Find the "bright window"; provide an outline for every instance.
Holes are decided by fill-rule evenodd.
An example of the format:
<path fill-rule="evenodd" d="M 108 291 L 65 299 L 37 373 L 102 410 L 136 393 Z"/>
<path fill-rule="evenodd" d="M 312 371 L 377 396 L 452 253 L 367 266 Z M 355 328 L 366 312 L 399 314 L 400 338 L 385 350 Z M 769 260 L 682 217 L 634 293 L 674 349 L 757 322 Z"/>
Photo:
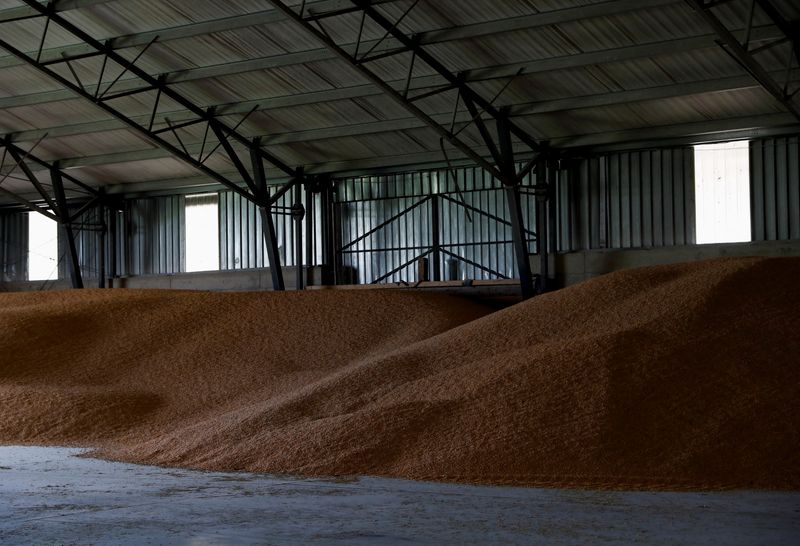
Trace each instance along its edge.
<path fill-rule="evenodd" d="M 219 270 L 219 241 L 218 218 L 218 197 L 216 193 L 195 195 L 186 197 L 186 212 L 185 216 L 186 228 L 186 272 Z"/>
<path fill-rule="evenodd" d="M 58 245 L 57 222 L 39 213 L 31 212 L 28 216 L 29 233 L 28 244 L 28 280 L 49 280 L 58 278 Z"/>
<path fill-rule="evenodd" d="M 696 240 L 698 244 L 708 243 L 741 242 L 751 241 L 749 171 L 749 143 L 745 141 L 695 146 L 695 192 L 696 214 Z"/>

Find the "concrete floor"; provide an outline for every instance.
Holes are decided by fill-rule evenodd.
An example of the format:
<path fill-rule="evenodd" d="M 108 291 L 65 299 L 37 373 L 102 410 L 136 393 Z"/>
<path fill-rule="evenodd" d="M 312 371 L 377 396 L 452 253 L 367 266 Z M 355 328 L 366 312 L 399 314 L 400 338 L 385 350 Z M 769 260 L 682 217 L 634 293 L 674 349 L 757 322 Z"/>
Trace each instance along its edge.
<path fill-rule="evenodd" d="M 0 544 L 253 544 L 339 543 L 372 545 L 406 543 L 439 544 L 637 544 L 800 544 L 800 493 L 747 491 L 708 493 L 599 492 L 588 491 L 451 485 L 372 478 L 339 481 L 289 478 L 243 473 L 200 472 L 123 464 L 76 457 L 77 449 L 0 446 Z"/>

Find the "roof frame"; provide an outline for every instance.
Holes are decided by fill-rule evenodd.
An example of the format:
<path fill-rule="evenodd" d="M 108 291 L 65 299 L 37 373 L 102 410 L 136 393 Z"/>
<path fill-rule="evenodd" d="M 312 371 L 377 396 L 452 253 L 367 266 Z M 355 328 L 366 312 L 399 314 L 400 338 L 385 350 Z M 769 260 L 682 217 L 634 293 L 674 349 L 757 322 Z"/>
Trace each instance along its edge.
<path fill-rule="evenodd" d="M 745 33 L 741 42 L 725 25 L 713 11 L 721 4 L 716 0 L 685 0 L 689 5 L 714 31 L 719 37 L 718 44 L 752 76 L 764 90 L 771 95 L 800 121 L 800 106 L 794 99 L 800 88 L 790 91 L 791 76 L 793 65 L 800 62 L 800 32 L 797 25 L 787 22 L 769 0 L 750 0 Z M 782 36 L 767 44 L 755 48 L 751 47 L 751 34 L 756 6 L 766 13 Z M 783 86 L 762 66 L 757 57 L 758 53 L 784 44 L 788 44 Z"/>
<path fill-rule="evenodd" d="M 498 140 L 485 125 L 484 116 L 495 122 L 502 119 L 508 121 L 505 126 L 512 135 L 523 142 L 537 154 L 545 150 L 547 146 L 539 142 L 526 131 L 509 119 L 508 115 L 469 86 L 463 75 L 455 74 L 425 49 L 417 36 L 407 36 L 398 26 L 419 1 L 415 0 L 397 21 L 390 21 L 375 9 L 371 1 L 351 0 L 352 8 L 323 13 L 307 11 L 305 3 L 301 4 L 299 13 L 279 0 L 268 0 L 272 5 L 314 37 L 339 58 L 345 61 L 385 95 L 437 133 L 442 140 L 449 143 L 505 184 L 511 186 L 518 185 L 522 176 L 509 177 L 509 173 L 499 168 L 500 158 Z M 418 100 L 437 94 L 444 94 L 452 91 L 453 120 L 458 115 L 459 108 L 466 107 L 470 113 L 470 122 L 456 130 L 454 121 L 448 127 L 446 123 L 442 124 L 414 103 Z M 324 25 L 325 20 L 358 13 L 361 21 L 354 48 L 340 46 L 327 32 Z M 382 79 L 367 65 L 386 58 L 403 56 L 408 60 L 404 87 L 399 90 Z M 444 80 L 444 84 L 434 90 L 415 95 L 411 93 L 411 79 L 417 62 L 423 62 Z M 458 135 L 470 124 L 475 124 L 495 163 L 489 161 Z M 368 20 L 385 31 L 384 37 L 365 46 L 362 41 L 364 24 Z M 390 36 L 398 45 L 377 53 L 372 53 Z"/>
<path fill-rule="evenodd" d="M 0 137 L 0 145 L 3 149 L 0 167 L 9 156 L 15 165 L 0 178 L 0 185 L 17 169 L 21 171 L 37 192 L 39 197 L 45 202 L 42 206 L 0 186 L 0 193 L 29 211 L 35 212 L 57 222 L 64 233 L 69 259 L 67 265 L 70 279 L 74 288 L 83 288 L 83 282 L 75 240 L 73 225 L 79 217 L 92 207 L 104 204 L 105 193 L 89 186 L 62 170 L 58 162 L 48 162 L 34 155 L 35 145 L 29 150 L 22 149 L 5 137 Z M 91 198 L 74 212 L 70 212 L 64 181 L 65 179 L 75 185 L 80 192 L 88 193 Z M 49 175 L 51 194 L 30 167 L 32 163 L 46 169 Z"/>
<path fill-rule="evenodd" d="M 304 1 L 297 12 L 279 0 L 269 0 L 272 5 L 314 37 L 369 81 L 395 103 L 423 122 L 439 136 L 441 152 L 446 162 L 451 163 L 445 147 L 445 141 L 503 183 L 506 194 L 522 298 L 534 296 L 534 280 L 530 265 L 530 255 L 520 197 L 520 186 L 523 180 L 534 168 L 538 168 L 536 190 L 541 194 L 537 202 L 537 237 L 546 233 L 541 217 L 546 209 L 544 202 L 548 197 L 547 183 L 550 172 L 546 143 L 539 142 L 510 118 L 508 109 L 495 107 L 495 102 L 513 80 L 514 75 L 491 100 L 486 99 L 466 82 L 464 76 L 452 72 L 420 43 L 418 36 L 409 36 L 399 28 L 401 23 L 420 1 L 414 0 L 398 19 L 391 21 L 375 9 L 371 0 L 351 0 L 352 8 L 324 13 L 306 12 Z M 341 47 L 325 28 L 327 19 L 357 14 L 360 19 L 355 46 L 352 50 Z M 383 59 L 401 57 L 407 64 L 405 82 L 401 91 L 389 84 L 367 65 Z M 452 104 L 452 120 L 449 125 L 441 123 L 415 103 L 419 100 L 434 95 L 451 98 Z M 423 63 L 445 80 L 444 85 L 429 91 L 412 94 L 411 81 L 417 63 Z M 474 123 L 493 161 L 488 159 L 458 135 Z M 523 143 L 534 156 L 518 171 L 516 166 L 512 136 Z M 361 46 L 366 21 L 384 31 L 383 37 L 368 47 Z M 456 118 L 461 107 L 466 107 L 471 119 L 456 130 Z M 390 36 L 400 45 L 373 53 Z M 546 290 L 547 274 L 543 267 L 537 283 L 539 290 Z M 539 245 L 539 257 L 545 264 L 548 258 L 546 245 Z M 495 132 L 491 130 L 489 123 L 494 124 Z"/>
<path fill-rule="evenodd" d="M 235 141 L 249 153 L 274 166 L 292 179 L 286 185 L 302 184 L 302 169 L 291 167 L 275 156 L 262 148 L 260 144 L 238 132 L 238 127 L 247 118 L 246 114 L 236 126 L 230 127 L 217 118 L 213 109 L 203 109 L 167 85 L 164 77 L 154 77 L 137 66 L 136 62 L 156 39 L 155 37 L 130 61 L 59 15 L 54 2 L 43 5 L 35 0 L 22 0 L 45 21 L 39 49 L 34 56 L 21 51 L 0 37 L 0 46 L 79 96 L 91 102 L 143 136 L 153 143 L 212 179 L 260 206 L 272 207 L 288 188 L 273 195 L 254 184 L 244 168 L 238 171 L 242 179 L 251 182 L 244 188 L 239 182 L 205 164 L 213 153 L 222 146 L 229 160 L 237 167 L 242 164 L 230 141 Z M 91 48 L 90 52 L 74 56 L 64 56 L 60 60 L 44 61 L 39 60 L 49 31 L 53 26 L 57 26 Z M 179 130 L 192 125 L 206 125 L 206 136 L 211 132 L 217 136 L 217 145 L 204 155 L 206 142 L 197 157 L 189 153 L 181 140 Z M 113 100 L 134 94 L 149 97 L 152 102 L 151 113 L 147 122 L 136 121 L 113 104 Z M 94 89 L 90 90 L 78 76 L 71 63 L 76 58 L 96 57 L 102 60 Z M 177 127 L 167 118 L 157 127 L 156 118 L 159 107 L 164 96 L 191 113 L 191 118 Z M 137 86 L 118 92 L 110 93 L 124 74 L 131 74 L 137 81 Z M 108 68 L 115 64 L 119 71 L 115 79 L 108 83 L 103 80 Z M 55 66 L 67 67 L 71 78 L 56 71 Z M 172 142 L 165 137 L 168 132 L 175 138 Z"/>

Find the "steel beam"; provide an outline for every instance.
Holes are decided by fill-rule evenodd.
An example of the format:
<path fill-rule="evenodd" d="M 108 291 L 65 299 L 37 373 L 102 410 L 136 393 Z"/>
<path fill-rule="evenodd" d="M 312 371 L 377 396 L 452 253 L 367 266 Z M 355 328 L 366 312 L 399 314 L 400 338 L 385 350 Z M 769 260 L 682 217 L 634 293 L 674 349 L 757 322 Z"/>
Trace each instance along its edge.
<path fill-rule="evenodd" d="M 643 147 L 652 147 L 701 144 L 731 140 L 750 139 L 798 134 L 800 126 L 790 113 L 774 113 L 660 126 L 626 129 L 595 134 L 560 137 L 550 141 L 551 147 L 561 149 L 578 149 L 599 151 L 639 149 Z M 425 151 L 411 154 L 326 161 L 307 166 L 306 173 L 313 175 L 324 173 L 335 173 L 339 176 L 358 176 L 397 172 L 398 169 L 413 170 L 443 168 L 447 166 L 439 151 Z M 105 187 L 107 194 L 163 194 L 179 192 L 224 190 L 225 187 L 205 177 L 192 175 L 185 177 L 113 184 Z M 78 168 L 98 164 L 91 157 L 60 160 L 63 169 Z M 289 180 L 286 176 L 282 178 L 280 171 L 267 169 L 268 179 L 282 184 Z M 459 155 L 449 158 L 454 166 L 466 166 L 470 162 Z M 521 160 L 529 159 L 523 145 L 515 145 L 515 152 Z M 477 151 L 487 156 L 490 152 L 484 147 L 477 147 Z M 39 199 L 35 194 L 20 195 L 29 199 Z M 228 176 L 235 176 L 235 172 L 227 172 Z"/>
<path fill-rule="evenodd" d="M 75 235 L 73 231 L 67 203 L 60 171 L 56 162 L 50 169 L 51 181 L 56 201 L 58 207 L 57 212 L 59 219 L 59 225 L 65 240 L 67 247 L 68 260 L 67 265 L 68 272 L 73 288 L 79 289 L 83 288 L 83 282 L 78 254 L 75 242 Z"/>
<path fill-rule="evenodd" d="M 355 10 L 361 13 L 362 22 L 367 19 L 385 31 L 384 37 L 392 36 L 402 47 L 379 54 L 369 56 L 381 41 L 359 56 L 360 30 L 355 52 L 351 53 L 337 44 L 318 19 L 321 14 L 314 14 L 314 18 L 305 16 L 302 4 L 299 14 L 279 0 L 269 0 L 273 5 L 360 73 L 394 102 L 436 132 L 442 140 L 448 142 L 465 156 L 497 178 L 508 188 L 517 188 L 516 202 L 512 191 L 509 197 L 509 203 L 518 251 L 518 267 L 523 296 L 532 296 L 532 285 L 526 243 L 523 236 L 524 228 L 521 209 L 517 207 L 518 216 L 514 216 L 513 202 L 519 203 L 518 187 L 520 178 L 516 172 L 513 158 L 512 135 L 526 144 L 534 154 L 543 152 L 543 146 L 524 130 L 508 118 L 508 114 L 497 109 L 494 104 L 472 89 L 461 76 L 453 73 L 434 56 L 421 46 L 417 38 L 408 36 L 399 29 L 399 23 L 417 4 L 412 4 L 396 22 L 390 21 L 377 11 L 369 0 L 351 0 Z M 415 104 L 414 99 L 409 93 L 411 77 L 417 60 L 426 65 L 446 81 L 445 89 L 457 91 L 453 111 L 457 114 L 460 100 L 466 105 L 470 116 L 470 123 L 475 123 L 495 163 L 491 163 L 458 136 L 463 128 L 456 132 L 453 123 L 449 129 Z M 406 84 L 402 92 L 388 84 L 366 66 L 375 59 L 411 53 L 407 71 Z M 482 119 L 484 115 L 496 120 L 501 141 L 497 144 Z"/>
<path fill-rule="evenodd" d="M 164 28 L 132 34 L 116 36 L 106 40 L 108 47 L 117 50 L 145 45 L 156 37 L 160 43 L 251 27 L 276 23 L 284 20 L 283 15 L 275 10 L 264 10 L 228 17 L 215 19 L 173 27 Z M 84 44 L 75 44 L 61 47 L 47 48 L 42 51 L 40 61 L 45 62 L 59 60 L 63 54 L 72 57 L 91 53 L 91 48 Z M 38 11 L 26 6 L 0 11 L 0 23 L 39 16 Z M 329 10 L 346 4 L 347 0 L 320 0 L 306 3 L 310 9 Z M 63 0 L 57 4 L 57 11 L 64 11 L 67 3 L 76 4 L 72 9 L 98 4 L 108 3 L 113 0 L 91 0 L 73 1 Z M 0 68 L 23 64 L 13 56 L 0 57 Z M 380 3 L 390 2 L 395 0 L 376 0 Z"/>
<path fill-rule="evenodd" d="M 625 91 L 542 101 L 514 105 L 509 108 L 509 115 L 513 118 L 531 115 L 653 100 L 699 94 L 750 89 L 760 87 L 750 76 L 746 75 Z M 261 138 L 272 145 L 340 138 L 346 136 L 359 136 L 414 129 L 425 127 L 425 123 L 413 117 L 267 135 Z M 33 141 L 48 135 L 53 137 L 107 131 L 124 125 L 113 120 L 52 128 L 45 128 L 15 133 L 16 141 Z M 149 148 L 127 152 L 89 156 L 68 162 L 72 166 L 99 165 L 167 157 L 169 153 L 156 149 Z M 450 111 L 430 115 L 439 123 L 444 123 L 452 119 Z M 469 113 L 459 112 L 456 117 L 457 128 L 470 120 Z M 200 142 L 186 141 L 186 148 L 191 153 L 197 153 L 201 147 Z M 800 69 L 794 69 L 791 75 L 791 82 L 798 84 L 800 77 Z M 778 72 L 772 72 L 772 76 L 778 76 Z M 243 110 L 250 111 L 252 105 Z"/>
<path fill-rule="evenodd" d="M 261 204 L 258 207 L 262 222 L 262 232 L 266 245 L 273 290 L 283 291 L 285 288 L 275 227 L 273 221 L 266 176 L 263 161 L 260 155 L 251 151 L 251 161 L 254 180 L 257 192 L 258 200 Z M 254 148 L 259 144 L 255 141 Z"/>
<path fill-rule="evenodd" d="M 40 13 L 28 6 L 20 6 L 18 7 L 10 8 L 0 11 L 0 23 L 9 22 L 37 17 Z M 62 12 L 109 3 L 113 0 L 56 0 L 54 3 L 54 10 L 58 12 Z"/>
<path fill-rule="evenodd" d="M 2 183 L 2 177 L 10 175 L 15 169 L 19 168 L 36 191 L 36 195 L 29 199 L 0 186 L 0 194 L 28 210 L 39 213 L 55 221 L 60 221 L 62 217 L 59 211 L 59 206 L 56 196 L 50 195 L 31 168 L 31 164 L 39 166 L 38 170 L 46 170 L 50 176 L 54 169 L 58 170 L 58 165 L 41 159 L 29 151 L 21 148 L 6 137 L 0 137 L 0 148 L 4 148 L 7 153 L 14 161 L 15 165 L 0 175 L 0 183 Z M 72 176 L 59 170 L 59 180 L 60 182 L 64 177 L 81 189 L 96 198 L 100 195 L 99 191 L 84 184 Z M 42 204 L 34 203 L 31 199 L 42 200 Z M 63 184 L 60 184 L 63 192 Z"/>
<path fill-rule="evenodd" d="M 728 54 L 732 56 L 762 87 L 800 121 L 800 107 L 793 100 L 792 96 L 778 84 L 756 59 L 746 40 L 742 44 L 736 37 L 712 11 L 713 5 L 707 3 L 703 0 L 685 0 L 689 5 L 714 31 L 719 37 L 720 44 Z M 788 41 L 793 54 L 796 50 L 797 36 L 795 31 L 792 35 L 783 35 Z M 762 0 L 757 3 L 763 7 L 768 5 L 767 12 L 772 18 L 777 12 L 767 0 Z M 781 33 L 793 30 L 780 19 L 777 25 Z M 789 68 L 791 68 L 792 57 L 790 57 Z"/>
<path fill-rule="evenodd" d="M 651 0 L 645 8 L 639 0 L 611 0 L 585 6 L 561 9 L 522 16 L 424 32 L 419 35 L 422 44 L 440 43 L 444 41 L 460 40 L 566 23 L 582 19 L 607 16 L 643 9 L 650 9 L 664 5 L 675 4 L 678 0 Z M 160 43 L 231 30 L 275 23 L 285 20 L 284 15 L 276 10 L 266 10 L 246 14 L 185 25 L 114 37 L 107 40 L 108 48 L 119 49 L 147 45 L 156 35 Z M 91 50 L 84 43 L 61 47 L 44 49 L 40 57 L 43 62 L 61 59 L 62 53 L 70 56 L 90 54 Z M 332 12 L 349 3 L 349 0 L 323 0 L 306 2 L 306 9 L 315 12 Z M 28 7 L 0 11 L 0 23 L 4 21 L 3 14 L 8 11 L 8 20 L 13 20 L 14 14 L 34 16 L 37 12 Z M 12 56 L 0 58 L 0 68 L 19 65 L 20 61 Z M 334 58 L 331 53 L 323 49 L 315 52 L 320 60 Z M 87 4 L 108 2 L 110 0 L 86 0 Z M 396 0 L 374 0 L 373 4 L 389 3 Z M 306 56 L 312 52 L 303 52 Z"/>
<path fill-rule="evenodd" d="M 139 80 L 138 86 L 145 90 L 158 90 L 157 100 L 162 94 L 192 113 L 198 122 L 213 122 L 218 131 L 226 137 L 237 141 L 248 149 L 252 146 L 249 138 L 242 135 L 232 128 L 215 119 L 209 111 L 200 107 L 167 85 L 163 78 L 155 78 L 110 48 L 62 17 L 49 7 L 41 5 L 35 0 L 22 0 L 29 6 L 39 12 L 42 17 L 46 17 L 52 26 L 56 25 L 93 49 L 96 54 L 102 55 L 105 61 L 112 61 Z M 211 177 L 252 201 L 252 196 L 240 188 L 238 184 L 205 165 L 203 159 L 193 157 L 155 132 L 150 128 L 138 123 L 110 104 L 104 96 L 116 84 L 116 80 L 109 85 L 98 84 L 93 92 L 84 87 L 81 82 L 73 82 L 52 69 L 50 64 L 45 64 L 16 48 L 5 40 L 0 39 L 0 46 L 73 92 L 96 105 L 129 127 L 143 135 L 152 142 L 206 175 Z M 262 158 L 286 173 L 290 174 L 295 171 L 278 158 L 262 149 L 257 149 Z M 99 93 L 98 88 L 104 88 L 105 92 Z M 157 101 L 153 108 L 154 112 L 158 105 Z M 98 81 L 102 80 L 102 72 Z"/>
<path fill-rule="evenodd" d="M 405 109 L 414 116 L 422 120 L 441 137 L 449 142 L 477 164 L 481 166 L 499 178 L 502 176 L 493 165 L 472 150 L 470 146 L 440 125 L 422 110 L 409 101 L 377 75 L 352 57 L 350 53 L 342 48 L 332 39 L 324 33 L 319 31 L 290 8 L 278 0 L 269 0 L 272 5 L 285 13 L 287 17 L 291 19 L 308 33 L 315 37 L 340 58 L 350 64 L 369 81 L 378 88 L 389 98 L 399 106 Z"/>
<path fill-rule="evenodd" d="M 432 246 L 432 255 L 431 259 L 432 263 L 433 281 L 441 281 L 442 260 L 441 255 L 441 238 L 440 205 L 441 201 L 439 197 L 435 194 L 431 196 L 431 222 Z"/>
<path fill-rule="evenodd" d="M 505 190 L 507 204 L 512 231 L 512 236 L 518 273 L 520 280 L 521 297 L 527 299 L 534 295 L 533 277 L 530 266 L 530 255 L 521 203 L 519 184 L 505 184 Z M 506 178 L 512 180 L 517 179 L 515 162 L 509 121 L 504 111 L 496 120 L 499 145 L 499 166 L 506 174 Z M 538 228 L 537 230 L 536 241 L 540 241 Z"/>
<path fill-rule="evenodd" d="M 229 127 L 215 117 L 213 111 L 199 107 L 187 98 L 167 85 L 163 77 L 155 78 L 137 66 L 136 62 L 146 49 L 141 51 L 132 62 L 57 14 L 54 4 L 42 5 L 35 0 L 22 0 L 46 19 L 41 45 L 45 42 L 49 27 L 57 26 L 90 48 L 93 55 L 101 56 L 103 60 L 102 66 L 94 92 L 88 90 L 73 72 L 74 82 L 52 69 L 52 64 L 40 61 L 41 49 L 34 58 L 0 38 L 0 45 L 21 60 L 32 66 L 74 93 L 91 102 L 118 120 L 139 133 L 159 147 L 265 210 L 265 233 L 273 239 L 267 247 L 274 248 L 274 228 L 270 229 L 271 217 L 269 208 L 272 203 L 267 193 L 265 180 L 261 189 L 256 186 L 229 141 L 234 140 L 247 149 L 252 157 L 257 157 L 261 172 L 265 176 L 262 162 L 267 161 L 286 174 L 296 176 L 298 170 L 290 167 L 277 157 L 260 147 L 260 141 L 253 141 L 236 131 L 239 126 Z M 175 127 L 169 119 L 165 118 L 167 127 L 154 131 L 153 123 L 162 96 L 170 99 L 194 115 L 194 121 L 183 126 L 195 123 L 205 124 L 217 138 L 219 144 L 204 157 L 205 139 L 200 153 L 196 158 L 188 152 Z M 145 92 L 156 91 L 148 125 L 135 121 L 110 103 L 111 99 L 140 91 Z M 207 166 L 204 162 L 221 146 L 237 169 L 239 177 L 245 181 L 249 190 L 244 189 L 235 181 Z M 125 73 L 131 73 L 139 83 L 140 88 L 129 91 L 115 90 L 114 94 L 108 94 Z M 112 82 L 106 85 L 102 83 L 107 62 L 116 63 L 122 70 Z M 179 145 L 174 144 L 160 135 L 170 130 Z M 282 289 L 282 278 L 279 282 L 274 282 L 276 289 Z M 273 269 L 280 268 L 279 262 L 273 261 L 271 265 Z M 73 278 L 81 273 L 72 268 Z M 68 57 L 61 61 L 71 67 Z"/>
<path fill-rule="evenodd" d="M 303 256 L 304 252 L 303 231 L 303 220 L 305 213 L 302 203 L 303 187 L 299 178 L 295 184 L 294 199 L 294 205 L 292 208 L 292 214 L 294 222 L 295 263 L 296 271 L 296 283 L 295 290 L 304 290 L 304 263 Z"/>
<path fill-rule="evenodd" d="M 688 82 L 601 94 L 580 96 L 510 105 L 509 115 L 513 118 L 528 115 L 566 111 L 710 93 L 745 90 L 760 87 L 749 75 Z M 425 123 L 414 117 L 402 118 L 315 129 L 261 135 L 262 140 L 270 145 L 276 145 L 398 131 L 425 127 Z M 35 141 L 44 137 L 58 137 L 99 133 L 126 127 L 122 122 L 113 119 L 62 126 L 38 128 L 14 133 L 16 142 Z M 224 115 L 249 112 L 256 104 L 264 105 L 261 111 L 272 109 L 270 105 L 274 100 L 267 98 L 214 107 L 218 115 Z M 294 95 L 298 104 L 316 104 L 321 92 Z M 430 116 L 441 124 L 452 120 L 452 112 L 439 112 Z M 114 153 L 93 156 L 98 164 L 111 163 L 115 158 Z M 187 111 L 175 111 L 164 115 L 177 122 L 185 119 Z M 470 122 L 470 114 L 461 111 L 456 116 L 456 124 Z M 200 142 L 184 141 L 191 154 L 199 151 Z M 800 84 L 800 69 L 794 69 L 790 75 L 791 83 Z M 773 77 L 779 77 L 785 74 L 783 70 L 770 72 Z M 137 123 L 144 122 L 148 116 L 133 116 Z M 357 86 L 357 88 L 343 88 L 342 91 L 357 90 L 370 86 Z M 358 91 L 352 94 L 358 98 L 362 93 Z"/>
<path fill-rule="evenodd" d="M 601 64 L 652 57 L 665 54 L 717 47 L 714 34 L 704 35 L 569 55 L 466 70 L 462 74 L 466 82 L 506 78 L 514 76 L 570 69 Z M 248 60 L 173 72 L 164 75 L 164 84 L 181 83 L 242 73 L 303 64 L 336 57 L 323 47 L 309 51 Z M 378 95 L 382 92 L 371 85 L 367 85 L 280 97 L 275 97 L 252 103 L 245 111 L 228 110 L 227 113 L 244 113 L 257 104 L 265 109 L 310 104 L 327 101 Z M 46 92 L 0 98 L 0 109 L 35 105 L 74 99 L 74 94 L 66 89 Z M 752 28 L 752 40 L 770 40 L 782 35 L 772 24 Z M 444 79 L 437 75 L 412 77 L 411 89 L 420 89 L 444 84 Z M 138 84 L 136 78 L 128 79 L 123 78 L 114 87 L 122 91 L 135 89 Z M 405 80 L 396 80 L 388 83 L 397 89 L 402 89 Z M 95 91 L 95 85 L 87 84 L 86 88 L 90 93 Z M 734 33 L 744 35 L 744 29 Z"/>

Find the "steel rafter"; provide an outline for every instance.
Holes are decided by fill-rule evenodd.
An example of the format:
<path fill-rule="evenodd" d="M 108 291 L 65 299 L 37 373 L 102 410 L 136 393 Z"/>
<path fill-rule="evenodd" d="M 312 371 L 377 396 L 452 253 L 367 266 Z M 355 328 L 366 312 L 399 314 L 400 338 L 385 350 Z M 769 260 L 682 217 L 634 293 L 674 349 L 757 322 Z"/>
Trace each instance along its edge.
<path fill-rule="evenodd" d="M 25 150 L 14 144 L 6 137 L 0 137 L 0 145 L 3 149 L 3 160 L 0 166 L 4 166 L 7 156 L 14 164 L 0 179 L 0 184 L 17 169 L 21 171 L 25 179 L 29 181 L 44 202 L 44 205 L 38 205 L 0 186 L 0 194 L 5 195 L 26 209 L 43 215 L 58 222 L 66 243 L 69 256 L 67 264 L 70 280 L 74 288 L 83 288 L 83 281 L 75 241 L 73 225 L 78 218 L 90 208 L 103 203 L 104 196 L 102 192 L 85 184 L 62 170 L 57 162 L 48 162 L 33 154 L 33 149 Z M 63 180 L 68 180 L 82 192 L 89 194 L 90 200 L 73 213 L 70 212 Z M 52 195 L 47 190 L 30 166 L 36 165 L 48 171 Z"/>
<path fill-rule="evenodd" d="M 291 208 L 275 206 L 280 197 L 292 188 L 303 184 L 302 169 L 292 167 L 260 146 L 260 139 L 251 139 L 238 131 L 240 125 L 257 109 L 257 104 L 232 128 L 216 117 L 214 108 L 202 108 L 169 86 L 163 77 L 154 77 L 139 67 L 136 62 L 158 38 L 154 38 L 130 61 L 114 50 L 109 43 L 102 43 L 58 14 L 54 1 L 44 5 L 34 0 L 23 0 L 28 7 L 36 11 L 45 22 L 39 48 L 34 57 L 22 51 L 0 37 L 0 46 L 79 96 L 91 102 L 153 143 L 202 173 L 265 210 L 268 215 L 274 210 L 291 215 Z M 267 162 L 290 177 L 290 181 L 271 196 L 265 184 L 256 183 L 233 147 L 235 141 L 247 151 L 253 166 L 258 162 Z M 79 55 L 65 55 L 58 60 L 41 61 L 41 55 L 50 29 L 57 26 L 91 49 Z M 113 100 L 134 95 L 152 97 L 152 106 L 147 120 L 136 120 L 114 105 Z M 100 60 L 99 72 L 93 89 L 84 84 L 72 63 L 77 60 L 95 58 Z M 205 164 L 219 148 L 234 166 L 245 187 L 222 172 Z M 177 125 L 168 118 L 157 120 L 158 109 L 166 97 L 189 113 L 189 117 Z M 196 155 L 187 150 L 179 131 L 198 125 L 205 135 L 199 151 Z M 114 86 L 128 73 L 139 83 L 123 91 L 113 92 Z M 109 84 L 103 81 L 113 65 L 119 72 Z M 274 231 L 269 230 L 268 221 L 265 225 L 265 235 L 274 238 Z M 217 142 L 215 146 L 208 142 L 209 134 L 213 134 Z M 56 65 L 66 69 L 66 75 L 55 70 Z M 271 268 L 280 268 L 279 262 L 271 261 Z M 283 283 L 276 283 L 275 289 L 283 289 Z"/>
<path fill-rule="evenodd" d="M 463 73 L 468 82 L 508 78 L 522 70 L 523 75 L 576 68 L 625 60 L 645 58 L 662 53 L 666 50 L 676 53 L 714 47 L 715 34 L 710 34 L 561 56 L 493 66 L 486 65 L 469 69 Z M 265 70 L 336 58 L 335 54 L 323 47 L 300 52 L 277 55 L 218 65 L 181 70 L 164 74 L 165 82 L 170 85 L 226 76 L 252 71 Z M 217 105 L 217 115 L 244 114 L 257 104 L 260 111 L 278 108 L 376 95 L 381 91 L 370 84 L 344 88 L 273 97 L 262 97 L 255 100 Z M 57 90 L 16 96 L 0 98 L 0 108 L 8 108 L 44 104 L 73 99 L 71 90 Z M 751 28 L 751 37 L 755 40 L 775 39 L 781 36 L 780 31 L 773 25 L 762 25 Z M 437 75 L 425 76 L 414 76 L 411 88 L 436 87 L 444 84 L 443 79 Z M 437 38 L 423 39 L 430 33 L 422 33 L 421 45 L 431 45 L 448 41 L 455 31 L 451 30 L 430 31 Z M 135 79 L 122 78 L 114 87 L 120 90 L 135 89 Z M 183 121 L 185 113 L 180 109 L 169 113 L 169 117 L 174 121 Z M 400 89 L 406 83 L 403 79 L 388 83 Z M 473 35 L 465 33 L 460 39 L 470 39 Z M 8 58 L 22 62 L 11 54 Z M 509 23 L 508 28 L 517 28 Z M 734 34 L 745 34 L 743 30 Z M 476 31 L 475 36 L 484 35 Z M 4 66 L 0 59 L 0 68 Z"/>
<path fill-rule="evenodd" d="M 447 142 L 476 164 L 490 173 L 507 188 L 507 198 L 515 244 L 523 298 L 532 295 L 533 285 L 528 258 L 529 254 L 520 207 L 519 185 L 547 148 L 509 118 L 508 113 L 493 104 L 505 87 L 490 101 L 471 88 L 463 74 L 455 74 L 423 47 L 418 36 L 409 36 L 400 29 L 400 24 L 420 1 L 414 0 L 397 21 L 391 21 L 375 9 L 370 0 L 351 0 L 352 8 L 323 13 L 306 11 L 304 2 L 297 11 L 278 0 L 269 0 L 271 4 L 317 39 L 338 57 L 348 63 L 388 97 L 437 133 L 442 143 L 441 149 L 445 160 L 450 162 L 443 142 Z M 405 84 L 399 89 L 383 80 L 368 65 L 384 58 L 407 58 Z M 354 15 L 359 17 L 358 32 L 354 47 L 344 47 L 335 41 L 325 26 L 333 18 Z M 422 99 L 445 94 L 454 95 L 451 124 L 441 123 L 416 103 Z M 415 68 L 420 64 L 425 64 L 444 80 L 444 84 L 432 91 L 414 94 L 410 88 Z M 524 143 L 534 153 L 534 159 L 518 173 L 515 169 L 512 148 L 512 137 Z M 492 158 L 488 160 L 461 137 L 460 133 L 474 123 Z M 362 46 L 366 21 L 383 32 L 383 37 L 367 47 Z M 456 128 L 456 119 L 461 108 L 469 112 L 469 120 Z M 390 36 L 394 41 L 393 46 L 377 53 L 378 47 Z M 487 120 L 496 124 L 496 137 L 487 125 Z M 540 245 L 540 252 L 547 251 Z"/>
<path fill-rule="evenodd" d="M 712 0 L 685 0 L 706 23 L 712 28 L 719 38 L 718 43 L 731 56 L 770 94 L 800 121 L 800 107 L 794 98 L 800 89 L 789 90 L 793 66 L 800 63 L 800 30 L 797 24 L 786 21 L 770 0 L 748 0 L 748 12 L 744 37 L 741 41 L 717 16 L 713 11 L 722 3 Z M 755 12 L 757 7 L 765 13 L 780 32 L 781 37 L 758 47 L 753 46 L 751 36 Z M 786 43 L 787 48 L 787 58 L 784 71 L 785 75 L 782 86 L 759 61 L 758 54 L 769 49 L 780 47 Z"/>

